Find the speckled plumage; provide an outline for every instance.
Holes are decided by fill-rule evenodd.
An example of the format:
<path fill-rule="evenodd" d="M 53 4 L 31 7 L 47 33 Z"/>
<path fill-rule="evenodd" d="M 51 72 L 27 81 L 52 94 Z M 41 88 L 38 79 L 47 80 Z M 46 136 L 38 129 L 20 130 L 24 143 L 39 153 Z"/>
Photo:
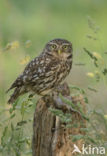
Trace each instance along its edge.
<path fill-rule="evenodd" d="M 72 46 L 71 42 L 68 41 L 63 39 L 54 39 L 46 44 L 45 48 L 44 48 L 42 53 L 37 57 L 32 60 L 25 68 L 23 73 L 17 78 L 8 90 L 7 92 L 12 89 L 15 88 L 15 89 L 8 102 L 9 103 L 13 103 L 19 96 L 23 94 L 31 91 L 32 92 L 39 95 L 45 95 L 52 91 L 55 88 L 62 82 L 69 73 L 72 65 Z"/>

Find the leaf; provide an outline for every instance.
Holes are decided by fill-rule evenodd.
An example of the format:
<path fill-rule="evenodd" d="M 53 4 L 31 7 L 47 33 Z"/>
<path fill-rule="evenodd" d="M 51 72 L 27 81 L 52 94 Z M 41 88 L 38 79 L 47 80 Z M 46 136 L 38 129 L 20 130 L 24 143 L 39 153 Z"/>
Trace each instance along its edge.
<path fill-rule="evenodd" d="M 98 92 L 96 89 L 89 86 L 88 88 L 89 90 L 94 92 Z"/>
<path fill-rule="evenodd" d="M 94 60 L 94 64 L 97 68 L 98 66 L 97 60 L 98 60 L 90 51 L 85 48 L 82 49 L 90 56 L 90 58 Z"/>
<path fill-rule="evenodd" d="M 18 121 L 17 126 L 21 126 L 27 123 L 27 122 L 28 121 L 24 120 L 19 122 Z"/>
<path fill-rule="evenodd" d="M 5 126 L 5 127 L 2 134 L 1 139 L 1 144 L 4 148 L 5 144 L 4 139 L 6 135 L 8 128 L 8 126 Z"/>
<path fill-rule="evenodd" d="M 70 88 L 73 89 L 78 90 L 81 94 L 85 94 L 85 90 L 83 90 L 83 89 L 73 85 L 69 85 Z"/>
<path fill-rule="evenodd" d="M 102 72 L 105 76 L 107 73 L 107 68 L 104 68 Z"/>
<path fill-rule="evenodd" d="M 25 111 L 25 101 L 23 101 L 21 107 L 21 114 L 23 118 Z"/>
<path fill-rule="evenodd" d="M 10 119 L 14 118 L 16 114 L 15 113 L 11 115 L 10 118 Z"/>
<path fill-rule="evenodd" d="M 72 139 L 73 142 L 75 142 L 79 140 L 84 138 L 84 136 L 82 135 L 70 135 Z"/>
<path fill-rule="evenodd" d="M 85 97 L 84 98 L 85 103 L 89 103 L 88 99 L 89 98 Z"/>
<path fill-rule="evenodd" d="M 60 96 L 61 100 L 65 103 L 71 106 L 73 107 L 71 108 L 75 108 L 75 106 L 72 101 L 72 100 L 66 98 L 61 95 Z"/>
<path fill-rule="evenodd" d="M 92 143 L 97 144 L 97 142 L 95 141 L 96 140 L 91 137 L 86 135 L 87 136 L 85 136 L 87 140 L 91 141 Z"/>
<path fill-rule="evenodd" d="M 15 128 L 14 127 L 13 123 L 11 123 L 11 129 L 13 132 Z"/>
<path fill-rule="evenodd" d="M 49 111 L 53 112 L 55 115 L 63 114 L 63 112 L 61 110 L 52 108 L 49 108 Z"/>
<path fill-rule="evenodd" d="M 15 110 L 18 103 L 18 99 L 12 104 L 12 108 L 9 109 L 10 114 Z"/>
<path fill-rule="evenodd" d="M 90 51 L 85 48 L 82 49 L 91 57 L 89 58 L 91 58 L 95 60 L 96 62 L 97 60 L 97 59 Z"/>

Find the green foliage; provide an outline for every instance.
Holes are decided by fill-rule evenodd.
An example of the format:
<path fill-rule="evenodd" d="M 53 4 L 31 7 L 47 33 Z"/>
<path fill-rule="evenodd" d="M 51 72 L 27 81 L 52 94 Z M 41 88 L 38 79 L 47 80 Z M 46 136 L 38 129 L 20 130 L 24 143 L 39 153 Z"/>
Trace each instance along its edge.
<path fill-rule="evenodd" d="M 31 100 L 32 99 L 24 98 L 23 101 L 18 101 L 18 100 L 14 103 L 10 109 L 8 109 L 9 117 L 1 122 L 2 124 L 3 131 L 2 132 L 1 138 L 0 153 L 5 156 L 5 155 L 18 156 L 23 154 L 24 155 L 31 155 L 32 151 L 31 150 L 31 139 L 32 133 L 28 134 L 25 133 L 26 129 L 26 125 L 29 126 L 27 125 L 31 126 L 31 130 L 32 130 L 32 126 L 31 121 L 32 121 L 32 117 L 25 117 L 26 115 L 28 116 L 28 113 L 31 112 L 32 107 L 33 109 L 33 104 Z M 20 120 L 17 121 L 16 119 L 18 114 Z M 20 111 L 20 117 L 19 115 L 18 111 L 19 113 Z M 2 111 L 1 112 L 2 114 Z"/>
<path fill-rule="evenodd" d="M 67 124 L 71 123 L 72 119 L 72 117 L 71 113 L 63 113 L 62 110 L 55 109 L 51 108 L 48 109 L 53 113 L 54 113 L 54 115 L 58 116 L 62 122 L 62 123 L 66 123 Z"/>
<path fill-rule="evenodd" d="M 52 1 L 48 0 L 42 1 L 30 0 L 1 0 L 0 3 L 0 69 L 0 141 L 0 155 L 7 156 L 15 156 L 19 155 L 24 156 L 28 155 L 31 156 L 31 147 L 32 125 L 32 119 L 34 111 L 35 103 L 30 100 L 28 100 L 27 95 L 23 100 L 19 100 L 14 103 L 12 107 L 7 105 L 7 100 L 10 94 L 6 95 L 5 92 L 9 86 L 15 79 L 24 68 L 25 66 L 31 58 L 37 56 L 41 51 L 45 43 L 49 40 L 59 37 L 67 39 L 72 41 L 73 45 L 74 56 L 73 63 L 73 69 L 68 79 L 70 84 L 71 91 L 71 95 L 77 95 L 81 94 L 84 96 L 84 100 L 87 104 L 87 115 L 83 115 L 82 110 L 78 113 L 81 113 L 82 117 L 88 120 L 88 127 L 81 130 L 86 132 L 86 136 L 74 136 L 74 141 L 83 137 L 88 143 L 90 142 L 94 144 L 94 141 L 101 145 L 107 147 L 107 108 L 106 110 L 107 104 L 107 60 L 107 39 L 106 35 L 107 31 L 107 24 L 106 20 L 107 10 L 107 1 L 103 0 L 76 0 L 61 0 L 57 1 L 57 0 Z M 66 113 L 65 115 L 61 110 L 56 110 L 50 109 L 53 113 L 61 118 L 62 122 L 66 123 L 66 127 L 76 127 L 79 125 L 75 124 L 71 125 L 70 123 L 72 120 L 72 115 Z M 68 99 L 68 101 L 62 97 L 61 97 L 68 105 L 73 107 L 76 111 L 78 109 Z M 101 27 L 97 26 L 95 22 L 88 16 L 88 28 L 87 25 L 87 15 L 94 17 L 96 21 Z M 78 107 L 80 106 L 78 103 Z"/>
<path fill-rule="evenodd" d="M 101 111 L 103 110 L 98 110 L 96 107 L 95 109 L 91 109 L 89 112 L 89 116 L 90 120 L 88 124 L 88 126 L 90 130 L 85 137 L 85 141 L 92 142 L 93 144 L 97 144 L 99 146 L 105 146 L 105 147 L 107 151 L 106 141 L 107 143 L 107 119 L 105 114 Z M 106 88 L 106 92 L 107 90 L 107 79 L 106 75 L 107 69 L 106 71 L 107 65 L 107 64 L 105 60 L 105 56 L 103 51 L 102 51 L 102 55 L 98 52 L 92 52 L 86 48 L 84 48 L 84 50 L 88 55 L 90 57 L 90 61 L 89 63 L 93 64 L 94 67 L 93 71 L 88 74 L 89 77 L 92 78 L 95 83 L 96 86 L 102 82 Z M 89 19 L 89 24 L 88 22 L 89 27 L 91 30 L 91 38 L 88 40 L 93 39 L 94 45 L 96 41 L 96 40 L 100 41 L 98 34 L 100 31 L 99 27 L 97 26 L 96 26 L 95 22 L 92 21 L 92 19 Z M 94 88 L 89 86 L 88 88 L 91 92 L 92 91 L 96 93 L 100 91 Z M 102 50 L 102 46 L 101 49 Z"/>

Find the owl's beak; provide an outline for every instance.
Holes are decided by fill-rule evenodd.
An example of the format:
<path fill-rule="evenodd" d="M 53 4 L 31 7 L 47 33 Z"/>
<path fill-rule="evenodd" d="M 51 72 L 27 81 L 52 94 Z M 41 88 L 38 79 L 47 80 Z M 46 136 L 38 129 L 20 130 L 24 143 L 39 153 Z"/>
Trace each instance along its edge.
<path fill-rule="evenodd" d="M 59 48 L 58 52 L 59 56 L 61 54 L 61 50 Z"/>

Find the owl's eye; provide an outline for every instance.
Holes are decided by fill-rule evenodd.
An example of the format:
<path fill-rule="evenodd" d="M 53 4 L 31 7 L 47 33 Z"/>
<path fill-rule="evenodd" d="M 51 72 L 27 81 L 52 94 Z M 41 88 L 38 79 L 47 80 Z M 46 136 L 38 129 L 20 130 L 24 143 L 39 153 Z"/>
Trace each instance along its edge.
<path fill-rule="evenodd" d="M 66 50 L 68 47 L 68 45 L 64 45 L 63 48 L 64 49 Z"/>
<path fill-rule="evenodd" d="M 52 44 L 51 47 L 52 49 L 56 49 L 57 46 L 54 44 Z"/>

